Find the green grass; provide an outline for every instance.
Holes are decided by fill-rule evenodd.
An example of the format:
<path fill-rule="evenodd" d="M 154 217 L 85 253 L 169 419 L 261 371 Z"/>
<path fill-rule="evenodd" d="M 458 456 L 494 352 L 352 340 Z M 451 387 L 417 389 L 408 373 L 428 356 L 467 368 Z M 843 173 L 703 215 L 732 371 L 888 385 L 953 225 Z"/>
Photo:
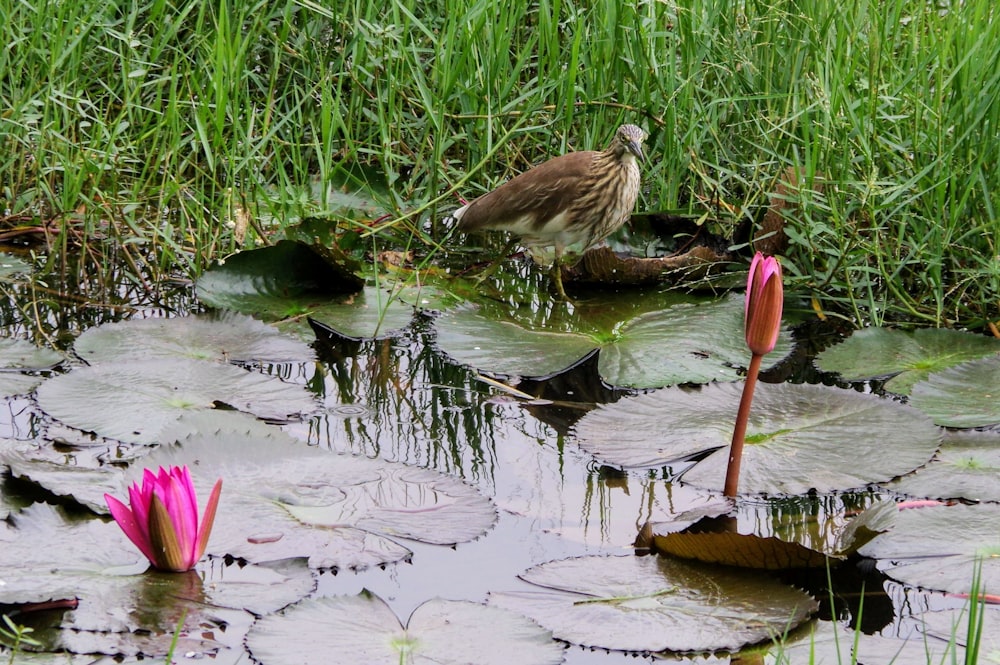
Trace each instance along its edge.
<path fill-rule="evenodd" d="M 61 231 L 54 241 L 58 253 L 90 246 L 97 264 L 119 257 L 96 242 L 110 237 L 129 259 L 194 276 L 215 258 L 260 242 L 281 226 L 330 209 L 329 187 L 361 164 L 386 175 L 383 203 L 392 218 L 377 226 L 382 244 L 434 246 L 423 222 L 436 222 L 455 200 L 453 190 L 469 199 L 549 155 L 603 145 L 623 121 L 640 123 L 651 133 L 641 210 L 682 212 L 707 220 L 722 233 L 759 217 L 780 175 L 790 168 L 802 175 L 786 211 L 791 244 L 784 261 L 791 288 L 818 298 L 825 309 L 861 324 L 892 322 L 980 326 L 996 318 L 1000 287 L 1000 164 L 1000 27 L 990 3 L 847 0 L 725 0 L 579 4 L 564 0 L 509 3 L 502 12 L 489 0 L 294 1 L 205 3 L 187 0 L 123 3 L 0 0 L 0 30 L 7 46 L 0 54 L 0 201 L 8 226 L 52 221 Z M 344 216 L 342 230 L 371 231 Z"/>

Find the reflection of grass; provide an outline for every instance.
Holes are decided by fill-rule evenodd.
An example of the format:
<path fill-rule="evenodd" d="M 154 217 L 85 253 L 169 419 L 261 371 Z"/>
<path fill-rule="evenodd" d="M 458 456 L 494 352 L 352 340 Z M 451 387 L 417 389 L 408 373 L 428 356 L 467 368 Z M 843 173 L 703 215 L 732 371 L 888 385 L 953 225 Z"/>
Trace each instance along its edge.
<path fill-rule="evenodd" d="M 514 0 L 499 14 L 493 3 L 459 0 L 324 3 L 146 3 L 118 14 L 101 1 L 11 4 L 0 26 L 8 50 L 0 93 L 4 100 L 1 206 L 19 233 L 58 233 L 57 248 L 102 266 L 125 262 L 139 281 L 146 261 L 135 245 L 153 248 L 149 265 L 164 273 L 173 264 L 194 275 L 209 263 L 313 213 L 343 209 L 337 185 L 380 192 L 360 213 L 336 212 L 335 226 L 365 240 L 365 252 L 383 245 L 434 247 L 423 222 L 438 220 L 460 194 L 473 197 L 541 159 L 570 150 L 602 146 L 621 121 L 635 121 L 651 131 L 641 210 L 678 210 L 730 237 L 733 227 L 757 218 L 783 173 L 798 173 L 788 191 L 788 276 L 827 307 L 865 322 L 898 319 L 982 321 L 1000 290 L 997 153 L 1000 149 L 1000 83 L 993 66 L 1000 58 L 1000 28 L 990 3 L 969 3 L 944 11 L 923 11 L 907 2 L 742 0 L 737 2 L 626 3 L 601 16 L 570 3 L 556 3 L 554 13 L 526 0 Z M 388 180 L 368 188 L 370 173 L 354 166 L 372 166 Z M 116 254 L 94 248 L 107 236 L 120 242 Z"/>

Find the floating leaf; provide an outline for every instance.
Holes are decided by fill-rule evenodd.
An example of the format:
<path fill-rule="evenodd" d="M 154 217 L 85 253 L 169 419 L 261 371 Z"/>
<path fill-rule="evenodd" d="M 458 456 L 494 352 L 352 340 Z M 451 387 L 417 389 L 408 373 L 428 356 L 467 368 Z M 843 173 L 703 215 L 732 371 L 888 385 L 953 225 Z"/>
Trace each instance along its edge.
<path fill-rule="evenodd" d="M 893 578 L 910 585 L 956 593 L 970 593 L 973 570 L 977 560 L 982 560 L 981 588 L 992 594 L 1000 585 L 1000 506 L 993 504 L 976 505 L 945 505 L 900 511 L 893 529 L 876 537 L 873 541 L 861 548 L 861 555 L 878 559 L 878 568 Z"/>
<path fill-rule="evenodd" d="M 844 341 L 818 354 L 815 363 L 823 371 L 840 373 L 844 380 L 854 381 L 893 376 L 884 384 L 884 389 L 900 394 L 909 394 L 914 384 L 926 378 L 931 373 L 964 362 L 1000 352 L 1000 340 L 980 335 L 949 329 L 918 329 L 912 332 L 883 328 L 869 328 L 857 331 Z"/>
<path fill-rule="evenodd" d="M 525 618 L 510 611 L 469 602 L 434 599 L 425 602 L 415 609 L 404 628 L 385 601 L 367 592 L 355 596 L 325 597 L 305 600 L 277 615 L 262 618 L 253 627 L 247 639 L 247 645 L 255 660 L 263 665 L 354 665 L 362 661 L 370 663 L 408 663 L 414 665 L 492 665 L 544 665 L 562 663 L 564 649 L 553 641 L 550 634 Z"/>
<path fill-rule="evenodd" d="M 897 509 L 893 502 L 883 502 L 863 510 L 847 519 L 843 505 L 838 511 L 831 501 L 820 501 L 811 497 L 794 500 L 779 500 L 767 503 L 738 501 L 735 510 L 703 516 L 681 529 L 670 529 L 670 524 L 652 524 L 653 546 L 657 552 L 682 558 L 746 568 L 779 570 L 835 566 L 879 533 L 891 528 Z"/>
<path fill-rule="evenodd" d="M 359 292 L 313 308 L 310 312 L 311 322 L 318 322 L 325 327 L 345 337 L 357 340 L 383 338 L 395 335 L 411 324 L 414 314 L 414 307 L 397 297 L 395 293 L 390 293 L 379 289 L 368 287 Z"/>
<path fill-rule="evenodd" d="M 529 329 L 513 321 L 487 317 L 476 310 L 466 308 L 444 313 L 435 323 L 438 347 L 456 361 L 492 374 L 528 377 L 549 377 L 573 366 L 596 348 L 600 348 L 599 371 L 604 381 L 617 386 L 647 388 L 673 384 L 736 380 L 751 356 L 743 341 L 743 297 L 734 295 L 717 301 L 697 304 L 682 303 L 661 311 L 646 312 L 622 324 L 615 322 L 614 331 L 604 342 L 595 334 L 606 322 L 594 326 L 585 317 L 575 324 L 576 332 L 557 332 Z M 780 338 L 775 352 L 767 356 L 767 367 L 779 362 L 793 347 L 786 330 Z"/>
<path fill-rule="evenodd" d="M 648 313 L 628 322 L 623 328 L 617 341 L 601 348 L 599 367 L 602 378 L 611 385 L 642 388 L 657 387 L 685 383 L 706 383 L 714 381 L 735 381 L 742 375 L 751 355 L 744 338 L 744 299 L 742 295 L 732 295 L 714 302 L 695 305 L 681 304 L 662 311 Z M 789 331 L 784 329 L 773 352 L 764 357 L 762 370 L 774 366 L 792 351 L 793 344 Z"/>
<path fill-rule="evenodd" d="M 24 456 L 5 455 L 0 461 L 8 463 L 18 477 L 39 484 L 57 495 L 75 497 L 93 510 L 104 513 L 103 491 L 124 498 L 129 484 L 140 479 L 143 467 L 189 466 L 198 492 L 207 492 L 217 478 L 224 478 L 225 484 L 206 553 L 262 563 L 292 558 L 307 558 L 311 567 L 359 569 L 406 559 L 412 552 L 392 539 L 398 537 L 446 546 L 475 539 L 491 527 L 497 516 L 492 503 L 471 486 L 454 477 L 423 468 L 318 450 L 298 442 L 274 427 L 266 435 L 251 429 L 190 434 L 180 445 L 161 445 L 124 472 L 115 468 L 54 472 L 52 462 L 37 463 Z"/>
<path fill-rule="evenodd" d="M 940 499 L 965 499 L 973 501 L 983 501 L 1000 502 L 1000 432 L 959 431 L 946 433 L 944 441 L 938 453 L 930 463 L 915 472 L 892 482 L 891 489 L 913 496 Z"/>
<path fill-rule="evenodd" d="M 912 389 L 910 404 L 932 417 L 935 423 L 943 426 L 964 428 L 985 426 L 1000 423 L 1000 355 L 968 362 L 931 374 L 927 379 L 916 384 Z"/>
<path fill-rule="evenodd" d="M 546 377 L 557 374 L 577 364 L 597 348 L 594 338 L 580 334 L 528 330 L 511 321 L 499 321 L 484 317 L 473 308 L 459 308 L 445 313 L 434 323 L 437 330 L 436 345 L 457 362 L 474 367 L 492 375 Z"/>
<path fill-rule="evenodd" d="M 758 574 L 659 557 L 612 557 L 590 556 L 549 562 L 530 569 L 520 577 L 538 588 L 531 591 L 492 593 L 490 604 L 522 612 L 553 632 L 557 638 L 585 646 L 630 651 L 702 651 L 732 649 L 765 640 L 805 621 L 819 604 L 805 593 Z"/>
<path fill-rule="evenodd" d="M 31 266 L 20 258 L 6 253 L 0 253 L 0 281 L 11 281 L 12 277 L 23 275 L 29 275 L 31 272 Z"/>
<path fill-rule="evenodd" d="M 181 358 L 229 362 L 297 362 L 314 360 L 315 354 L 309 346 L 301 341 L 283 334 L 272 327 L 248 316 L 232 312 L 223 312 L 215 315 L 136 319 L 102 325 L 83 332 L 73 345 L 76 354 L 91 364 L 106 362 L 129 362 Z"/>
<path fill-rule="evenodd" d="M 48 370 L 54 368 L 64 360 L 62 355 L 54 351 L 37 347 L 25 340 L 13 338 L 0 338 L 0 397 L 28 394 L 32 391 L 43 381 L 43 377 L 26 374 L 21 372 Z"/>
<path fill-rule="evenodd" d="M 917 411 L 899 403 L 854 391 L 816 385 L 762 383 L 757 386 L 743 456 L 739 488 L 743 493 L 802 494 L 814 489 L 819 492 L 850 489 L 892 479 L 928 462 L 938 446 L 941 431 Z M 693 389 L 673 387 L 620 400 L 587 413 L 575 426 L 574 436 L 581 447 L 605 462 L 630 467 L 660 467 L 715 450 L 683 475 L 683 480 L 699 486 L 722 489 L 734 421 L 742 391 L 741 383 L 719 383 Z"/>
<path fill-rule="evenodd" d="M 299 418 L 316 410 L 318 402 L 304 387 L 283 382 L 279 379 L 233 366 L 210 362 L 178 358 L 174 360 L 158 360 L 120 364 L 105 364 L 82 368 L 48 380 L 37 391 L 39 406 L 49 415 L 72 427 L 130 443 L 151 444 L 158 442 L 162 430 L 186 413 L 214 409 L 217 403 L 269 420 L 282 421 Z"/>
<path fill-rule="evenodd" d="M 294 240 L 281 240 L 273 246 L 242 252 L 207 270 L 196 280 L 196 289 L 199 300 L 212 307 L 251 313 L 273 320 L 303 313 L 339 294 L 354 292 L 363 287 L 363 281 L 354 275 L 352 263 L 331 260 L 318 248 Z"/>
<path fill-rule="evenodd" d="M 164 655 L 168 651 L 180 618 L 186 614 L 182 637 L 183 649 L 208 655 L 226 649 L 239 649 L 241 635 L 235 626 L 241 622 L 249 626 L 249 614 L 239 619 L 245 607 L 256 613 L 274 611 L 305 596 L 316 584 L 308 568 L 301 562 L 288 561 L 270 566 L 239 567 L 203 562 L 191 573 L 170 574 L 147 571 L 147 562 L 113 521 L 69 519 L 62 511 L 47 504 L 35 504 L 11 516 L 13 527 L 3 523 L 0 534 L 4 555 L 0 561 L 0 604 L 19 604 L 78 598 L 79 606 L 49 618 L 53 623 L 37 626 L 32 637 L 43 642 L 43 649 L 91 653 Z"/>

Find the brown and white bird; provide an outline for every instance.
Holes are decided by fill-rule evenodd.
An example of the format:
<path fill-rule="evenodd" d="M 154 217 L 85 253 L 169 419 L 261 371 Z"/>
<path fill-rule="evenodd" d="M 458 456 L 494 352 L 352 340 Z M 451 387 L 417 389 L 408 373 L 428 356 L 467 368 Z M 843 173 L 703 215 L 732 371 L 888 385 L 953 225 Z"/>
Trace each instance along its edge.
<path fill-rule="evenodd" d="M 636 125 L 626 124 L 618 128 L 608 148 L 602 151 L 579 151 L 553 158 L 515 177 L 494 190 L 481 196 L 453 213 L 459 231 L 504 230 L 519 236 L 524 246 L 553 246 L 555 253 L 552 275 L 559 297 L 566 298 L 562 283 L 560 261 L 566 246 L 581 244 L 583 252 L 603 240 L 628 221 L 636 201 L 640 186 L 639 161 L 644 160 L 642 144 L 647 134 Z"/>

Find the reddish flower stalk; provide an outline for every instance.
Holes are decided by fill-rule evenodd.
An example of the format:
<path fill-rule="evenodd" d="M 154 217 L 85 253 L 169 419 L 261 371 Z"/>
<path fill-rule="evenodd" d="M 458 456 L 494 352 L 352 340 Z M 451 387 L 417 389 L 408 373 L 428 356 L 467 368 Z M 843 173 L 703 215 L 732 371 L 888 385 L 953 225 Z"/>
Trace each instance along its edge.
<path fill-rule="evenodd" d="M 130 507 L 106 493 L 105 498 L 113 517 L 128 537 L 139 549 L 154 567 L 164 571 L 183 572 L 192 569 L 204 553 L 213 523 L 221 491 L 222 479 L 215 483 L 199 526 L 197 499 L 188 467 L 160 468 L 156 475 L 148 469 L 144 470 L 142 486 L 135 482 L 129 489 Z"/>
<path fill-rule="evenodd" d="M 737 493 L 742 454 L 749 414 L 762 357 L 773 350 L 780 332 L 783 301 L 783 289 L 781 267 L 776 259 L 757 252 L 751 264 L 748 278 L 745 307 L 745 339 L 752 354 L 735 424 L 723 494 L 728 497 L 735 497 Z"/>

